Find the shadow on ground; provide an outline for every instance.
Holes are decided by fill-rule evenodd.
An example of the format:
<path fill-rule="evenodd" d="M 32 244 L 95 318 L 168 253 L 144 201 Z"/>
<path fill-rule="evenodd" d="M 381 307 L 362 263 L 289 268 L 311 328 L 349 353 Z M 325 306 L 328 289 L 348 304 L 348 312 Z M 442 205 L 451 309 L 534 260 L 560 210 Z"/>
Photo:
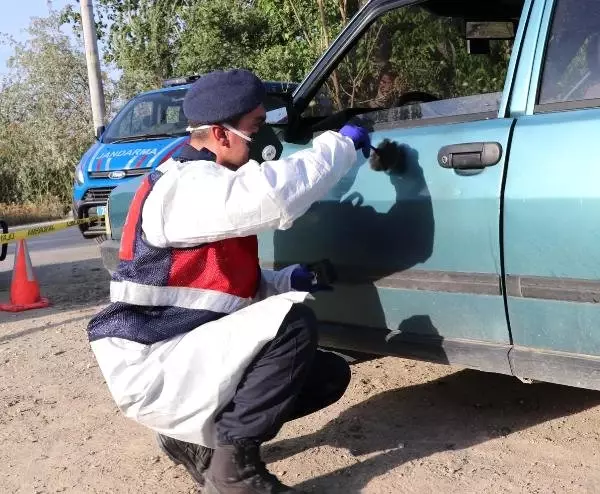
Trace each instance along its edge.
<path fill-rule="evenodd" d="M 430 382 L 384 392 L 350 408 L 321 430 L 306 436 L 271 443 L 265 447 L 265 460 L 271 463 L 318 446 L 328 445 L 347 450 L 355 456 L 379 453 L 374 457 L 303 483 L 298 488 L 316 492 L 339 493 L 359 492 L 373 479 L 409 461 L 428 457 L 437 452 L 465 449 L 548 421 L 580 412 L 600 404 L 600 392 L 548 384 L 525 385 L 513 377 L 467 370 Z"/>

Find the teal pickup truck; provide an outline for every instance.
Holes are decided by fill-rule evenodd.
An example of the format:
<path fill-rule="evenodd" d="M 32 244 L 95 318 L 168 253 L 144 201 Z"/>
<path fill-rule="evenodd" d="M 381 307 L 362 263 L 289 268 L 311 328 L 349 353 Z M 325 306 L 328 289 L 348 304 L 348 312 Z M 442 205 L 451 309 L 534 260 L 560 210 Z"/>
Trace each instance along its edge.
<path fill-rule="evenodd" d="M 314 135 L 358 117 L 370 126 L 375 147 L 387 140 L 400 144 L 398 156 L 381 170 L 364 160 L 327 195 L 289 229 L 260 235 L 260 260 L 266 268 L 329 258 L 339 274 L 335 290 L 310 301 L 321 322 L 321 345 L 329 348 L 420 359 L 516 376 L 525 381 L 543 381 L 600 390 L 600 153 L 596 157 L 594 140 L 600 139 L 600 0 L 372 0 L 360 9 L 289 98 L 283 123 L 273 124 L 282 140 L 284 156 L 309 145 Z M 114 270 L 121 230 L 138 178 L 112 191 L 108 207 L 110 238 L 101 246 L 106 269 Z"/>

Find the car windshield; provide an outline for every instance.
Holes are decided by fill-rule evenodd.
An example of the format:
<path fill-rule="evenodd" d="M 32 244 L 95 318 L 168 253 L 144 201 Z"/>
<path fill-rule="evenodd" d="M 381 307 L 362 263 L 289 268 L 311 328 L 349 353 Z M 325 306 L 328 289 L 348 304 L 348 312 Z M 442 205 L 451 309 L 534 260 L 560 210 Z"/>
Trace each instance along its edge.
<path fill-rule="evenodd" d="M 109 126 L 103 137 L 103 141 L 107 143 L 122 141 L 144 137 L 149 139 L 163 137 L 186 135 L 187 120 L 183 112 L 183 100 L 187 89 L 180 89 L 153 93 L 136 97 L 126 104 Z"/>
<path fill-rule="evenodd" d="M 175 137 L 185 135 L 188 124 L 182 107 L 187 88 L 182 88 L 174 90 L 153 93 L 136 97 L 127 103 L 111 123 L 103 136 L 102 140 L 106 143 L 135 141 L 147 139 Z M 265 99 L 265 107 L 267 112 L 273 112 L 268 120 L 272 118 L 277 120 L 281 111 L 285 110 L 286 102 L 283 96 L 271 92 Z M 282 87 L 281 91 L 289 90 L 293 88 L 290 84 L 290 87 Z"/>

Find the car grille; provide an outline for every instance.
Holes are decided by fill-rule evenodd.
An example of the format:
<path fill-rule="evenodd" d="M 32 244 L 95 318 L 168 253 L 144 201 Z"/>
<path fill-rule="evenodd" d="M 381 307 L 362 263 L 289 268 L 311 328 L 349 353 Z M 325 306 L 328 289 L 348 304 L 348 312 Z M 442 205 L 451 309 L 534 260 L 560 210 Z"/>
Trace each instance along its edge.
<path fill-rule="evenodd" d="M 144 175 L 152 170 L 151 168 L 136 168 L 132 169 L 119 170 L 125 173 L 124 177 L 128 177 Z M 109 174 L 113 172 L 113 170 L 109 171 L 101 171 L 89 172 L 89 176 L 92 178 L 110 178 Z"/>
<path fill-rule="evenodd" d="M 83 197 L 83 201 L 88 201 L 101 202 L 106 203 L 110 194 L 114 187 L 104 187 L 100 188 L 93 188 L 87 190 Z"/>

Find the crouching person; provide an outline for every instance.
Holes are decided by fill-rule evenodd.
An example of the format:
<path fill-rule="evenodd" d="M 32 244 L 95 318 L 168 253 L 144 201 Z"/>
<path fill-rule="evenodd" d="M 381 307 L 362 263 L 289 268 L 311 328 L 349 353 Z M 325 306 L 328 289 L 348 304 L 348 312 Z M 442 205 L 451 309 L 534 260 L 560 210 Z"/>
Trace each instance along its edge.
<path fill-rule="evenodd" d="M 361 127 L 347 126 L 337 132 L 329 131 L 315 138 L 312 149 L 302 150 L 284 159 L 259 163 L 249 159 L 254 136 L 265 126 L 264 85 L 254 74 L 243 70 L 218 71 L 202 77 L 188 90 L 183 109 L 190 123 L 191 143 L 145 178 L 133 198 L 123 230 L 117 270 L 111 281 L 111 304 L 94 317 L 87 327 L 91 346 L 114 400 L 125 415 L 157 432 L 159 444 L 172 460 L 184 465 L 204 492 L 216 494 L 296 493 L 269 473 L 261 459 L 260 444 L 275 437 L 285 421 L 310 414 L 339 400 L 351 379 L 347 362 L 334 354 L 317 350 L 317 324 L 313 312 L 303 303 L 308 293 L 316 289 L 310 272 L 297 264 L 278 271 L 259 269 L 257 233 L 269 229 L 284 229 L 329 191 L 356 163 L 356 149 L 369 153 L 369 134 Z"/>

